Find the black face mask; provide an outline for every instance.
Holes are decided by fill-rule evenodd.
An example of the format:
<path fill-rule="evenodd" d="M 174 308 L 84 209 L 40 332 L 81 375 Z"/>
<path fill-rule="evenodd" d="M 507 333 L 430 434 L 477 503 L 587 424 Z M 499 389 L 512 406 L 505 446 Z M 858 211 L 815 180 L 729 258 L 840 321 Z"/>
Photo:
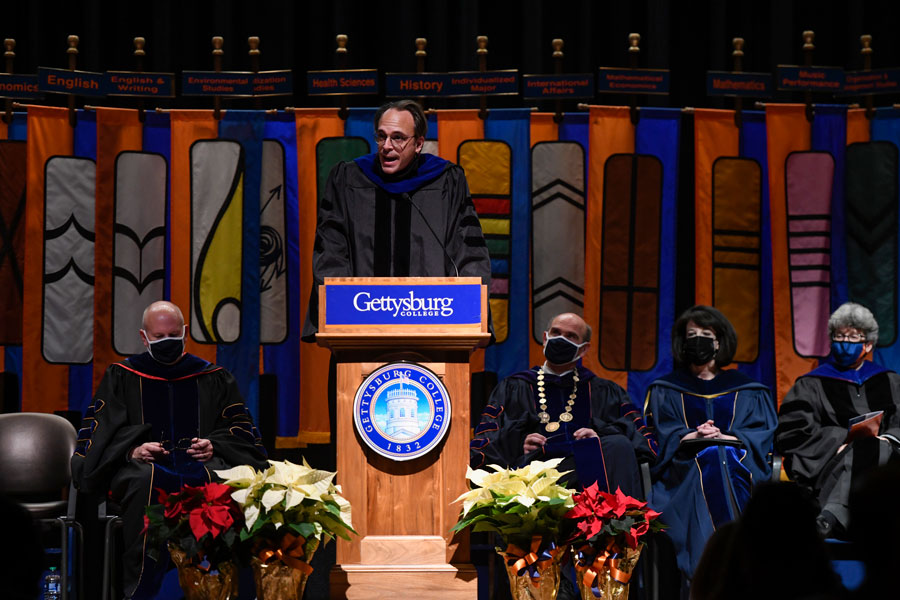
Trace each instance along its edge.
<path fill-rule="evenodd" d="M 715 339 L 702 336 L 697 336 L 685 339 L 682 348 L 685 360 L 691 364 L 698 366 L 704 365 L 711 361 L 716 355 Z"/>
<path fill-rule="evenodd" d="M 152 358 L 161 363 L 169 365 L 178 361 L 184 352 L 184 337 L 178 338 L 165 338 L 158 340 L 149 342 L 149 351 Z"/>
<path fill-rule="evenodd" d="M 549 337 L 544 348 L 544 355 L 550 363 L 559 365 L 572 362 L 583 344 L 579 345 L 562 336 L 557 336 L 553 337 Z"/>

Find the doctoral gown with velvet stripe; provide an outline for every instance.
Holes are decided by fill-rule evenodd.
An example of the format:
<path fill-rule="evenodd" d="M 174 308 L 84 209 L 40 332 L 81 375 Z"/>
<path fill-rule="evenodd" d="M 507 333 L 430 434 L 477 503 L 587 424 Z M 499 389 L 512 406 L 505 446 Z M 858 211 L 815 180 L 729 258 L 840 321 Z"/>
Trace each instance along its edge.
<path fill-rule="evenodd" d="M 654 462 L 656 458 L 656 445 L 644 424 L 639 411 L 622 388 L 579 365 L 577 369 L 579 378 L 571 422 L 561 422 L 558 431 L 548 433 L 540 422 L 537 379 L 537 367 L 514 374 L 501 382 L 492 394 L 470 444 L 470 463 L 474 469 L 493 464 L 514 468 L 524 466 L 532 461 L 558 457 L 564 458 L 559 470 L 572 470 L 576 476 L 566 478 L 573 485 L 580 486 L 586 477 L 597 477 L 602 489 L 606 479 L 613 492 L 620 483 L 624 492 L 638 496 L 642 495 L 637 482 L 637 461 Z M 550 421 L 557 422 L 574 388 L 574 371 L 559 376 L 545 373 L 545 390 Z M 546 445 L 525 456 L 523 447 L 525 438 L 531 433 L 540 433 L 548 438 Z M 598 438 L 578 441 L 573 440 L 574 431 L 588 426 L 598 434 Z"/>
<path fill-rule="evenodd" d="M 829 510 L 846 529 L 848 522 L 848 505 L 850 488 L 855 477 L 877 465 L 900 459 L 900 375 L 867 360 L 859 369 L 843 369 L 829 361 L 798 379 L 786 396 L 780 410 L 778 428 L 776 432 L 776 449 L 784 458 L 785 469 L 792 480 L 812 488 L 817 494 L 821 508 Z M 883 411 L 879 435 L 886 439 L 868 438 L 856 439 L 838 453 L 838 448 L 846 442 L 850 418 L 875 411 Z"/>
<path fill-rule="evenodd" d="M 663 514 L 662 520 L 675 547 L 679 569 L 690 579 L 707 540 L 717 527 L 736 518 L 746 505 L 752 484 L 768 479 L 771 473 L 770 460 L 777 417 L 769 389 L 736 370 L 724 370 L 711 380 L 702 380 L 683 370 L 678 370 L 653 382 L 647 393 L 645 416 L 648 426 L 655 432 L 660 449 L 660 459 L 652 472 L 654 481 L 651 505 Z M 711 418 L 722 433 L 738 437 L 740 446 L 688 441 L 682 444 L 681 439 Z"/>

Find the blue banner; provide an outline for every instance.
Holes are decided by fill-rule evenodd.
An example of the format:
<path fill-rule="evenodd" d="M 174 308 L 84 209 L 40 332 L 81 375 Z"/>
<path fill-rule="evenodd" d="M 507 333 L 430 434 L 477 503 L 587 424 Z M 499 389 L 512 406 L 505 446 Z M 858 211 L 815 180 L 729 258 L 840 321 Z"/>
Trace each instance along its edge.
<path fill-rule="evenodd" d="M 634 69 L 600 67 L 598 80 L 597 91 L 601 93 L 657 94 L 669 94 L 669 82 L 670 74 L 668 70 Z"/>
<path fill-rule="evenodd" d="M 307 94 L 311 96 L 318 95 L 337 95 L 378 94 L 378 74 L 376 69 L 363 69 L 359 70 L 341 70 L 307 71 Z"/>
<path fill-rule="evenodd" d="M 590 74 L 555 74 L 553 75 L 523 75 L 523 97 L 528 98 L 542 99 L 585 98 L 594 98 L 594 76 Z"/>
<path fill-rule="evenodd" d="M 777 89 L 784 91 L 830 92 L 837 93 L 842 91 L 844 84 L 844 70 L 837 67 L 808 67 L 779 65 L 776 71 Z"/>
<path fill-rule="evenodd" d="M 772 75 L 767 73 L 722 72 L 710 70 L 707 74 L 707 96 L 734 96 L 760 98 L 769 98 L 772 94 Z"/>
<path fill-rule="evenodd" d="M 481 284 L 369 285 L 352 285 L 326 285 L 326 325 L 446 325 L 479 324 L 481 320 Z"/>
<path fill-rule="evenodd" d="M 100 73 L 39 67 L 38 71 L 39 89 L 43 92 L 57 93 L 86 96 L 104 96 L 104 74 Z"/>
<path fill-rule="evenodd" d="M 411 74 L 393 73 L 386 74 L 385 96 L 392 97 L 424 96 L 429 97 L 451 97 L 493 95 L 514 95 L 519 93 L 519 78 L 517 69 L 500 71 L 439 73 L 415 73 Z"/>
<path fill-rule="evenodd" d="M 108 96 L 154 97 L 174 97 L 174 74 L 168 73 L 142 73 L 109 71 L 104 74 L 103 88 L 104 94 Z"/>

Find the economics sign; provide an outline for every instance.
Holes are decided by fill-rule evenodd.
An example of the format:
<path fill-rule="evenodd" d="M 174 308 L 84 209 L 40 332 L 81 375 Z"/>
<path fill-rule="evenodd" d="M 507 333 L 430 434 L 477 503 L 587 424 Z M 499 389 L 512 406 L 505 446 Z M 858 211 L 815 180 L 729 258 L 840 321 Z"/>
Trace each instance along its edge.
<path fill-rule="evenodd" d="M 412 460 L 426 454 L 438 445 L 449 429 L 451 418 L 451 402 L 446 389 L 437 375 L 422 365 L 406 362 L 398 362 L 385 365 L 376 370 L 365 379 L 356 392 L 353 409 L 354 421 L 358 433 L 367 446 L 380 455 L 396 461 Z"/>
<path fill-rule="evenodd" d="M 326 297 L 326 312 L 328 325 L 456 325 L 479 324 L 481 320 L 481 284 L 448 285 L 444 284 L 424 285 L 375 285 L 355 284 L 351 285 L 328 285 Z"/>

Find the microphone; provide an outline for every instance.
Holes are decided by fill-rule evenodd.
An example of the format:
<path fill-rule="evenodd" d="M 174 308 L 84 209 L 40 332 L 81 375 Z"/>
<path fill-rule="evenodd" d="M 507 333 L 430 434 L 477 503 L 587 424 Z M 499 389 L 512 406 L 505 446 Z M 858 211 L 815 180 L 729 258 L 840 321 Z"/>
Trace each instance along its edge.
<path fill-rule="evenodd" d="M 441 239 L 436 233 L 429 223 L 421 209 L 413 202 L 408 193 L 404 192 L 400 195 L 418 212 L 429 231 L 430 231 L 442 249 L 444 255 L 451 263 L 455 271 L 455 276 L 459 278 L 459 271 L 456 263 L 447 251 L 445 245 Z"/>

